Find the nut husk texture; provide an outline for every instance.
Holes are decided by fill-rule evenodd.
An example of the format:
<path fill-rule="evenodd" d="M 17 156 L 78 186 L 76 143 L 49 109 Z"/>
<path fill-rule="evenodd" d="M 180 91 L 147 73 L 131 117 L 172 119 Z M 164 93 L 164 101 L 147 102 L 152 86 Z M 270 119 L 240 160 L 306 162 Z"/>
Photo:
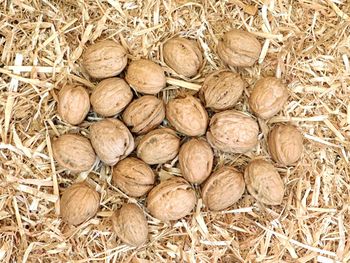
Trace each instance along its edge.
<path fill-rule="evenodd" d="M 201 139 L 191 139 L 191 140 L 183 144 L 180 149 L 179 156 L 179 163 L 182 175 L 186 180 L 192 183 L 201 184 L 210 174 L 212 170 L 213 162 L 214 157 L 213 152 L 209 144 L 205 141 Z"/>
<path fill-rule="evenodd" d="M 217 51 L 219 56 L 224 62 L 230 66 L 247 67 L 251 66 L 258 60 L 261 50 L 261 45 L 254 35 L 248 32 L 236 29 L 226 32 L 223 37 L 219 42 L 217 47 Z"/>
<path fill-rule="evenodd" d="M 117 75 L 123 71 L 127 64 L 127 53 L 123 46 L 111 40 L 103 40 L 92 45 L 88 47 L 85 51 L 83 55 L 83 66 L 92 78 L 102 79 L 112 77 Z"/>
<path fill-rule="evenodd" d="M 201 99 L 206 107 L 216 111 L 226 110 L 232 108 L 237 102 L 240 98 L 246 85 L 240 76 L 230 71 L 225 70 L 223 71 L 216 71 L 211 74 L 207 76 L 200 90 L 199 94 Z"/>
<path fill-rule="evenodd" d="M 65 85 L 60 91 L 58 95 L 58 107 L 57 109 L 59 114 L 63 120 L 72 125 L 77 125 L 81 123 L 85 118 L 88 113 L 90 108 L 90 104 L 89 95 L 85 88 L 81 86 Z"/>
<path fill-rule="evenodd" d="M 145 95 L 135 100 L 127 107 L 123 113 L 123 120 L 126 125 L 130 127 L 131 131 L 137 134 L 142 134 L 147 132 L 155 128 L 161 124 L 165 117 L 165 107 L 163 101 L 154 96 L 149 95 Z"/>
<path fill-rule="evenodd" d="M 180 37 L 176 37 L 169 40 L 164 44 L 163 49 L 163 54 L 165 63 L 177 73 L 186 77 L 191 77 L 197 74 L 203 63 L 202 53 L 196 41 Z"/>
<path fill-rule="evenodd" d="M 99 195 L 97 191 L 84 182 L 79 182 L 81 183 L 76 183 L 67 188 L 63 193 L 60 203 L 60 213 L 64 221 L 71 225 L 78 225 L 91 218 L 96 214 L 99 207 Z"/>
<path fill-rule="evenodd" d="M 188 136 L 200 136 L 205 134 L 207 128 L 208 122 L 208 113 L 198 99 L 190 95 L 186 95 L 170 100 L 168 103 L 166 109 L 166 116 L 171 125 L 178 131 Z"/>
<path fill-rule="evenodd" d="M 188 182 L 181 178 L 175 177 L 162 182 L 154 188 L 151 191 L 148 195 L 147 200 L 147 207 L 151 214 L 156 218 L 163 221 L 177 220 L 186 216 L 191 213 L 196 203 L 196 197 L 195 192 Z"/>
<path fill-rule="evenodd" d="M 143 245 L 148 239 L 148 225 L 147 221 L 143 212 L 137 205 L 133 204 L 124 204 L 121 208 L 114 213 L 112 217 L 112 225 L 114 230 L 117 235 L 123 242 L 136 247 Z"/>
<path fill-rule="evenodd" d="M 121 112 L 131 101 L 133 97 L 133 94 L 129 86 L 123 79 L 117 78 L 110 78 L 101 81 L 94 90 L 91 95 L 91 104 L 95 112 L 103 116 L 108 117 L 115 115 Z"/>
<path fill-rule="evenodd" d="M 269 151 L 271 155 L 272 159 L 281 164 L 286 165 L 292 165 L 296 163 L 300 158 L 302 154 L 303 150 L 303 137 L 302 135 L 295 126 L 287 124 L 279 124 L 272 129 L 268 137 L 268 141 Z"/>
<path fill-rule="evenodd" d="M 167 128 L 160 128 L 150 132 L 141 138 L 137 148 L 137 157 L 141 159 L 148 164 L 152 165 L 155 164 L 161 164 L 171 160 L 175 158 L 179 151 L 180 143 L 180 138 L 176 134 L 174 130 Z"/>
<path fill-rule="evenodd" d="M 129 84 L 131 86 L 138 92 L 146 94 L 156 94 L 164 88 L 166 84 L 166 80 L 165 76 L 164 71 L 162 67 L 150 60 L 141 59 L 139 60 L 135 60 L 131 62 L 127 70 L 125 79 Z"/>
<path fill-rule="evenodd" d="M 77 173 L 90 170 L 94 164 L 96 157 L 95 153 L 89 140 L 81 135 L 75 134 L 64 134 L 55 139 L 52 144 L 53 156 L 59 165 L 71 171 Z"/>
<path fill-rule="evenodd" d="M 126 157 L 133 151 L 134 147 L 134 140 L 132 135 L 128 129 L 121 121 L 114 119 L 105 119 L 95 123 L 90 126 L 90 133 L 91 143 L 96 153 L 101 160 L 106 164 L 111 166 L 115 164 L 120 160 Z"/>
<path fill-rule="evenodd" d="M 281 80 L 274 77 L 266 77 L 258 80 L 254 87 L 249 99 L 249 103 L 250 107 L 255 114 L 262 119 L 266 119 L 270 118 L 278 113 L 282 109 L 288 98 L 288 91 L 286 87 Z"/>
<path fill-rule="evenodd" d="M 125 193 L 130 196 L 134 197 L 138 197 L 142 196 L 148 192 L 153 188 L 155 181 L 155 176 L 151 168 L 147 164 L 140 160 L 132 157 L 127 158 L 117 163 L 113 168 L 113 183 L 118 187 Z"/>
<path fill-rule="evenodd" d="M 208 209 L 217 211 L 225 209 L 232 205 L 236 202 L 241 198 L 243 194 L 245 189 L 245 185 L 244 181 L 243 174 L 239 172 L 234 168 L 230 166 L 223 166 L 213 173 L 208 179 L 205 183 L 202 190 L 203 201 L 208 208 Z"/>
<path fill-rule="evenodd" d="M 273 165 L 264 160 L 258 159 L 250 162 L 245 170 L 244 176 L 247 188 L 249 192 L 254 198 L 263 203 L 269 205 L 277 205 L 281 204 L 283 199 L 284 193 L 284 185 L 282 180 L 279 174 Z"/>
<path fill-rule="evenodd" d="M 242 112 L 233 110 L 228 110 L 216 114 L 212 117 L 207 134 L 207 139 L 209 143 L 212 147 L 225 152 L 239 153 L 243 153 L 248 151 L 256 146 L 258 142 L 258 138 L 259 128 L 257 122 L 252 118 L 248 115 Z"/>

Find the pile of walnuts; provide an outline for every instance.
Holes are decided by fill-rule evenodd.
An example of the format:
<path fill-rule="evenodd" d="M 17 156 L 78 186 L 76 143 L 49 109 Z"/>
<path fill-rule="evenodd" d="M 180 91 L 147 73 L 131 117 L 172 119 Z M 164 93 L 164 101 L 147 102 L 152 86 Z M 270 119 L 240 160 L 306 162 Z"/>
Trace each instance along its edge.
<path fill-rule="evenodd" d="M 58 97 L 58 113 L 63 120 L 72 125 L 78 125 L 84 120 L 90 109 L 90 104 L 96 113 L 105 118 L 90 125 L 89 138 L 73 133 L 64 134 L 53 140 L 53 150 L 54 158 L 60 166 L 74 173 L 90 171 L 96 162 L 96 156 L 106 165 L 113 167 L 112 183 L 128 196 L 137 198 L 147 195 L 146 203 L 149 214 L 162 221 L 177 220 L 190 214 L 197 202 L 197 196 L 192 184 L 201 185 L 201 197 L 207 209 L 216 211 L 228 208 L 240 199 L 247 188 L 248 192 L 260 202 L 269 205 L 280 205 L 284 196 L 284 184 L 273 164 L 261 158 L 253 159 L 245 169 L 244 174 L 230 165 L 224 165 L 213 171 L 214 155 L 213 150 L 230 153 L 244 153 L 253 149 L 258 143 L 259 126 L 255 118 L 245 112 L 238 111 L 233 109 L 248 84 L 238 75 L 229 70 L 215 71 L 206 77 L 197 97 L 183 92 L 166 104 L 156 96 L 166 85 L 166 77 L 162 67 L 150 60 L 142 59 L 132 61 L 128 66 L 124 79 L 115 77 L 127 67 L 127 52 L 122 46 L 109 39 L 89 46 L 83 56 L 83 67 L 93 79 L 103 79 L 92 92 L 91 96 L 83 86 L 67 85 L 60 90 Z M 261 44 L 251 33 L 235 29 L 224 34 L 217 47 L 217 54 L 227 66 L 244 67 L 252 66 L 257 60 L 261 51 Z M 64 191 L 61 200 L 61 216 L 69 224 L 78 225 L 95 215 L 99 207 L 99 194 L 85 182 L 74 184 Z M 281 80 L 274 77 L 266 77 L 257 81 L 249 97 L 249 106 L 254 115 L 262 119 L 269 119 L 280 111 L 288 98 L 288 90 Z M 176 36 L 163 45 L 164 62 L 176 73 L 189 78 L 197 75 L 203 64 L 203 56 L 200 48 L 195 41 Z M 294 165 L 301 157 L 303 146 L 303 138 L 297 128 L 288 124 L 278 124 L 270 132 L 268 138 L 269 151 L 273 160 L 281 165 Z M 148 226 L 143 210 L 134 204 L 125 204 L 122 208 L 115 212 L 111 219 L 114 230 L 122 241 L 133 246 L 140 246 L 148 240 Z M 173 177 L 156 185 L 157 179 L 151 165 L 160 165 L 173 160 L 177 155 L 181 176 Z M 132 89 L 143 96 L 135 99 Z M 159 126 L 167 119 L 167 127 Z M 210 119 L 207 109 L 212 114 Z"/>

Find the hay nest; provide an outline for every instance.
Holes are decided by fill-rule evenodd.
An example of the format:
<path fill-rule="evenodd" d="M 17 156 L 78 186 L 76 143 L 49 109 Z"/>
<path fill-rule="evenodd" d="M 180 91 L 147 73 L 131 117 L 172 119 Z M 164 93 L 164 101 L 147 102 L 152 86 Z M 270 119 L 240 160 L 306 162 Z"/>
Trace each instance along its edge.
<path fill-rule="evenodd" d="M 349 218 L 350 179 L 349 174 L 350 103 L 349 99 L 350 77 L 350 6 L 347 0 L 294 1 L 200 0 L 194 1 L 148 0 L 92 1 L 5 1 L 0 5 L 0 250 L 0 262 L 87 262 L 91 261 L 132 262 L 334 262 L 346 262 L 350 261 Z M 279 122 L 293 122 L 299 126 L 305 137 L 305 155 L 296 167 L 278 167 L 287 189 L 283 204 L 275 207 L 262 206 L 247 194 L 227 212 L 208 212 L 199 202 L 193 215 L 170 225 L 148 216 L 151 238 L 148 244 L 136 250 L 121 243 L 111 229 L 109 218 L 113 211 L 124 202 L 137 202 L 142 205 L 144 200 L 130 199 L 110 184 L 111 169 L 97 163 L 93 173 L 74 176 L 56 166 L 52 154 L 50 138 L 78 128 L 66 126 L 56 114 L 57 92 L 64 83 L 80 83 L 92 89 L 95 85 L 81 68 L 81 55 L 86 44 L 108 38 L 118 40 L 130 51 L 130 59 L 145 57 L 150 58 L 161 64 L 168 72 L 168 88 L 162 94 L 165 101 L 180 89 L 198 89 L 207 73 L 224 66 L 216 54 L 215 47 L 222 33 L 232 28 L 242 28 L 255 34 L 263 44 L 263 49 L 257 66 L 238 70 L 251 85 L 261 76 L 275 75 L 287 81 L 291 96 L 288 103 L 280 114 L 267 122 L 260 122 L 262 132 L 258 148 L 247 155 L 226 155 L 217 153 L 217 164 L 229 163 L 242 170 L 250 158 L 259 155 L 268 156 L 265 135 L 270 126 Z M 58 216 L 60 191 L 74 182 L 86 179 L 101 192 L 100 212 L 91 220 L 76 228 L 67 227 Z M 159 47 L 175 33 L 197 39 L 204 51 L 206 63 L 199 78 L 188 80 L 171 73 L 163 62 Z M 163 178 L 180 173 L 173 162 L 157 169 L 158 175 Z M 246 102 L 251 88 L 249 86 L 237 109 L 248 110 Z M 87 133 L 89 121 L 78 127 L 82 133 Z M 99 117 L 91 113 L 87 120 L 94 121 Z"/>

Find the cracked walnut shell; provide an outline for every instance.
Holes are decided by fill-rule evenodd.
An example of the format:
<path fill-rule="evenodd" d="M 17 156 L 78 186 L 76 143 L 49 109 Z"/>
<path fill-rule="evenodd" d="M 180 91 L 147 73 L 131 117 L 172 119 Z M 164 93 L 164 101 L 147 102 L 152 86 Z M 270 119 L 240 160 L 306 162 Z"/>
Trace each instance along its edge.
<path fill-rule="evenodd" d="M 132 135 L 128 129 L 120 120 L 110 118 L 99 121 L 95 123 L 90 126 L 90 133 L 91 143 L 98 157 L 107 165 L 113 166 L 120 160 L 126 157 L 133 151 L 134 147 L 134 140 Z"/>
<path fill-rule="evenodd" d="M 187 142 L 182 145 L 179 152 L 179 162 L 180 168 L 182 175 L 185 179 L 191 183 L 200 184 L 209 176 L 212 170 L 213 162 L 214 157 L 213 152 L 209 144 L 205 140 L 199 139 L 194 138 Z"/>
<path fill-rule="evenodd" d="M 200 90 L 199 95 L 205 106 L 205 107 L 210 108 L 215 111 L 227 110 L 231 108 L 235 105 L 242 95 L 244 88 L 246 84 L 239 75 L 227 70 L 221 71 L 216 71 L 206 77 L 204 82 Z"/>
<path fill-rule="evenodd" d="M 170 124 L 178 131 L 188 136 L 200 136 L 205 134 L 207 128 L 208 122 L 208 113 L 198 99 L 190 95 L 186 95 L 184 96 L 180 96 L 176 98 L 169 101 L 166 107 L 166 116 Z"/>
<path fill-rule="evenodd" d="M 60 201 L 60 214 L 62 218 L 66 222 L 71 225 L 78 225 L 91 218 L 96 214 L 99 207 L 99 201 L 100 197 L 97 191 L 84 182 L 81 182 L 73 184 L 64 191 Z"/>
<path fill-rule="evenodd" d="M 203 63 L 203 58 L 202 53 L 196 41 L 180 37 L 176 37 L 169 40 L 164 44 L 163 49 L 163 54 L 165 63 L 177 73 L 186 77 L 191 77 L 196 75 L 201 67 Z"/>
<path fill-rule="evenodd" d="M 191 212 L 195 206 L 197 200 L 196 197 L 195 192 L 189 183 L 185 180 L 181 178 L 175 177 L 162 182 L 154 188 L 151 191 L 148 195 L 147 200 L 147 207 L 151 214 L 156 218 L 163 221 L 177 220 L 186 216 L 191 213 Z"/>
<path fill-rule="evenodd" d="M 286 87 L 281 80 L 274 77 L 266 77 L 258 80 L 254 87 L 252 91 L 249 99 L 249 103 L 250 107 L 255 114 L 262 119 L 266 119 L 270 118 L 278 113 L 282 109 L 288 98 L 288 91 Z"/>
<path fill-rule="evenodd" d="M 93 166 L 96 160 L 96 156 L 91 144 L 89 140 L 81 135 L 75 134 L 65 134 L 60 136 L 53 141 L 52 146 L 53 156 L 59 165 L 73 172 L 77 173 L 90 170 Z"/>
<path fill-rule="evenodd" d="M 127 52 L 123 46 L 111 40 L 103 40 L 91 45 L 87 48 L 83 54 L 83 66 L 92 78 L 101 79 L 112 77 L 117 75 L 123 71 L 127 64 Z"/>
<path fill-rule="evenodd" d="M 237 29 L 233 29 L 233 30 L 226 32 L 223 37 L 219 42 L 217 48 L 217 52 L 219 56 L 226 64 L 230 66 L 247 67 L 251 66 L 258 60 L 261 50 L 261 45 L 254 35 L 248 32 L 241 30 Z"/>
<path fill-rule="evenodd" d="M 239 172 L 231 166 L 223 166 L 213 173 L 208 179 L 205 183 L 202 190 L 203 201 L 208 208 L 208 209 L 216 211 L 225 209 L 229 207 L 239 200 L 242 196 L 244 192 L 245 188 L 245 184 L 243 174 Z"/>
<path fill-rule="evenodd" d="M 132 157 L 127 158 L 122 160 L 116 164 L 113 168 L 113 183 L 125 193 L 130 196 L 134 197 L 138 197 L 142 196 L 148 192 L 153 188 L 155 181 L 155 176 L 151 168 L 147 164 L 140 160 Z"/>
<path fill-rule="evenodd" d="M 165 117 L 165 107 L 163 101 L 154 96 L 149 95 L 145 95 L 133 101 L 125 110 L 123 114 L 123 120 L 126 125 L 130 127 L 131 131 L 137 134 L 142 134 L 147 132 L 155 128 L 161 124 Z"/>
<path fill-rule="evenodd" d="M 261 202 L 268 205 L 277 205 L 281 204 L 283 199 L 284 193 L 284 185 L 282 180 L 279 174 L 275 168 L 272 164 L 264 160 L 260 159 L 257 159 L 250 162 L 247 166 L 245 170 L 244 176 L 248 192 L 256 199 Z"/>
<path fill-rule="evenodd" d="M 180 142 L 180 138 L 176 134 L 174 130 L 167 128 L 160 128 L 150 132 L 142 137 L 137 147 L 137 157 L 138 157 L 148 164 L 152 165 L 155 164 L 161 164 L 171 160 L 175 158 L 179 151 Z"/>
<path fill-rule="evenodd" d="M 209 143 L 212 147 L 225 152 L 239 153 L 243 153 L 248 151 L 256 146 L 258 142 L 259 127 L 256 121 L 248 115 L 246 113 L 234 110 L 227 110 L 222 112 L 216 113 L 211 119 L 207 133 L 207 139 Z"/>
<path fill-rule="evenodd" d="M 76 125 L 80 124 L 84 120 L 88 113 L 90 108 L 90 104 L 89 95 L 85 88 L 81 86 L 67 85 L 62 88 L 58 94 L 58 105 L 57 110 L 62 119 L 68 123 L 72 125 Z"/>
<path fill-rule="evenodd" d="M 128 67 L 127 72 L 125 78 L 128 83 L 132 87 L 138 92 L 146 94 L 156 94 L 160 92 L 164 88 L 166 84 L 166 78 L 163 70 L 161 66 L 150 60 L 145 59 L 133 60 Z"/>
<path fill-rule="evenodd" d="M 129 86 L 123 79 L 117 78 L 110 78 L 101 81 L 92 92 L 90 100 L 91 100 L 91 104 L 95 112 L 103 116 L 108 117 L 113 116 L 123 111 L 126 106 L 130 103 L 133 97 L 133 94 Z"/>
<path fill-rule="evenodd" d="M 269 151 L 271 155 L 272 159 L 281 164 L 286 165 L 292 165 L 296 163 L 300 158 L 302 154 L 303 150 L 303 136 L 295 126 L 287 124 L 279 124 L 272 129 L 268 137 L 268 143 Z"/>
<path fill-rule="evenodd" d="M 114 213 L 111 219 L 113 228 L 118 237 L 125 243 L 130 245 L 136 247 L 143 245 L 148 239 L 148 224 L 145 216 L 143 211 L 135 204 L 124 204 L 121 208 Z"/>

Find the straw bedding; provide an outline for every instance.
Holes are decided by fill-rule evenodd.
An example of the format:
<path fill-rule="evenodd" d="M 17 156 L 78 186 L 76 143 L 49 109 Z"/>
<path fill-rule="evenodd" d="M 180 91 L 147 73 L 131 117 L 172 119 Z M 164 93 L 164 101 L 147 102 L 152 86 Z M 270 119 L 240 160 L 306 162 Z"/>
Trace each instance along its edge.
<path fill-rule="evenodd" d="M 0 262 L 274 262 L 348 262 L 350 258 L 350 241 L 347 234 L 350 229 L 349 203 L 350 193 L 349 162 L 350 110 L 349 90 L 350 86 L 350 3 L 346 0 L 286 0 L 248 1 L 232 0 L 220 1 L 208 0 L 196 1 L 144 0 L 96 1 L 2 0 L 0 7 Z M 65 83 L 80 83 L 91 89 L 96 85 L 81 68 L 81 55 L 85 45 L 101 39 L 111 38 L 121 42 L 128 50 L 131 58 L 150 58 L 164 66 L 168 73 L 168 87 L 162 94 L 165 101 L 181 90 L 198 90 L 206 74 L 225 65 L 217 58 L 215 47 L 223 32 L 233 28 L 242 28 L 255 34 L 264 46 L 257 66 L 238 70 L 250 85 L 236 108 L 248 111 L 247 100 L 251 87 L 260 76 L 279 76 L 287 83 L 291 96 L 283 111 L 268 122 L 259 121 L 261 129 L 260 141 L 256 150 L 245 155 L 232 155 L 217 153 L 216 164 L 229 163 L 242 170 L 250 158 L 260 155 L 268 157 L 265 135 L 275 122 L 291 122 L 299 126 L 305 138 L 304 158 L 294 167 L 278 167 L 287 189 L 283 204 L 275 207 L 263 206 L 247 194 L 227 212 L 209 212 L 199 203 L 192 215 L 172 224 L 164 224 L 149 216 L 150 243 L 138 249 L 133 249 L 121 243 L 110 228 L 109 215 L 124 202 L 136 202 L 143 207 L 144 199 L 136 200 L 128 197 L 111 185 L 111 169 L 98 163 L 91 174 L 71 175 L 57 166 L 52 158 L 51 137 L 77 129 L 87 135 L 89 123 L 99 119 L 93 112 L 79 128 L 65 125 L 56 114 L 57 92 Z M 58 216 L 60 192 L 69 185 L 86 178 L 101 194 L 100 212 L 93 219 L 75 228 L 66 226 Z M 175 33 L 198 40 L 204 52 L 206 64 L 196 79 L 182 79 L 165 67 L 160 50 L 162 43 Z M 180 174 L 175 161 L 155 169 L 161 179 Z"/>

